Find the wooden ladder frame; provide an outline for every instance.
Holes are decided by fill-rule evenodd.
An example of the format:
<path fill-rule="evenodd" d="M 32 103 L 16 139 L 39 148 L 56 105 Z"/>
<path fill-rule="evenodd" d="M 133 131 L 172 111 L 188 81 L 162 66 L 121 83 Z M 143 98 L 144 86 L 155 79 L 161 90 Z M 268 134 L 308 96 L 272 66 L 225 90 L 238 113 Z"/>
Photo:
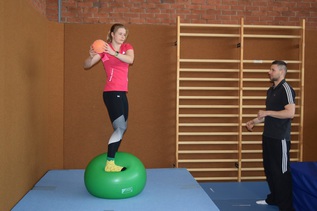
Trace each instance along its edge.
<path fill-rule="evenodd" d="M 249 153 L 260 154 L 263 152 L 258 149 L 242 149 L 246 145 L 260 145 L 261 141 L 245 141 L 244 139 L 250 135 L 261 136 L 262 132 L 247 133 L 244 129 L 244 118 L 254 118 L 254 114 L 243 113 L 243 109 L 265 109 L 264 105 L 252 105 L 244 104 L 243 101 L 254 100 L 264 100 L 266 96 L 245 96 L 243 92 L 250 91 L 261 91 L 265 93 L 268 87 L 248 87 L 243 85 L 251 81 L 263 82 L 268 80 L 261 78 L 250 78 L 244 77 L 244 74 L 255 73 L 260 73 L 268 70 L 244 68 L 246 65 L 255 63 L 266 64 L 266 69 L 273 60 L 249 60 L 244 58 L 245 39 L 300 39 L 298 60 L 293 60 L 285 61 L 289 64 L 294 64 L 299 66 L 294 69 L 289 69 L 288 74 L 298 74 L 298 78 L 288 78 L 287 81 L 301 84 L 293 89 L 297 92 L 298 105 L 296 107 L 300 112 L 294 117 L 299 119 L 297 123 L 291 124 L 299 129 L 291 133 L 299 139 L 291 143 L 297 145 L 296 149 L 292 150 L 291 161 L 302 161 L 303 157 L 304 86 L 305 29 L 305 20 L 302 20 L 301 26 L 283 26 L 261 25 L 245 25 L 243 17 L 240 24 L 203 24 L 181 23 L 179 16 L 177 19 L 177 65 L 176 116 L 176 167 L 183 167 L 188 169 L 198 181 L 219 181 L 230 180 L 234 181 L 249 180 L 263 180 L 265 175 L 257 176 L 246 174 L 249 172 L 263 172 L 263 167 L 244 167 L 244 164 L 255 162 L 262 162 L 261 158 L 246 159 L 243 155 Z M 201 59 L 181 58 L 182 37 L 211 37 L 236 38 L 240 40 L 240 50 L 239 59 Z M 185 33 L 181 31 L 183 27 L 191 28 L 200 27 L 214 28 L 212 27 L 235 28 L 241 32 L 234 34 L 220 33 Z M 240 67 L 236 69 L 227 69 L 181 68 L 181 65 L 186 63 L 219 63 L 236 64 Z M 180 74 L 193 71 L 198 72 L 209 72 L 236 73 L 240 76 L 236 78 L 224 78 L 184 77 Z M 230 90 L 236 90 L 239 94 L 236 96 L 201 96 L 183 95 L 182 92 L 197 90 L 213 91 Z M 207 114 L 183 113 L 179 111 L 182 109 L 221 109 L 219 108 L 238 109 L 238 113 L 234 114 Z M 227 81 L 238 82 L 238 87 L 181 86 L 182 83 L 191 81 L 198 82 Z M 182 122 L 181 118 L 236 118 L 239 120 L 234 123 L 190 123 Z M 211 105 L 202 104 L 187 105 L 180 102 L 183 100 L 201 100 L 199 99 L 212 100 L 237 100 L 239 103 L 235 105 Z M 275 29 L 296 30 L 300 33 L 295 35 L 281 34 L 249 34 L 244 31 L 249 29 Z M 196 140 L 184 141 L 180 137 L 192 136 L 196 137 L 207 136 L 236 136 L 238 141 L 204 141 Z M 239 129 L 235 132 L 221 132 L 181 131 L 186 127 L 198 128 L 203 127 L 236 127 Z M 187 164 L 203 164 L 205 163 L 236 163 L 236 167 L 187 167 Z M 225 146 L 236 145 L 237 149 L 189 149 L 193 145 L 221 145 Z M 228 158 L 210 159 L 201 158 L 201 155 L 220 154 L 227 154 L 237 153 L 237 159 Z M 212 173 L 219 171 L 224 172 L 224 176 L 213 176 Z M 225 176 L 227 172 L 236 172 L 236 176 Z M 198 172 L 202 173 L 205 176 L 194 176 Z M 188 155 L 192 158 L 180 158 Z M 196 155 L 200 155 L 197 159 L 192 157 Z M 187 149 L 181 149 L 186 145 Z M 212 174 L 206 176 L 206 172 Z"/>

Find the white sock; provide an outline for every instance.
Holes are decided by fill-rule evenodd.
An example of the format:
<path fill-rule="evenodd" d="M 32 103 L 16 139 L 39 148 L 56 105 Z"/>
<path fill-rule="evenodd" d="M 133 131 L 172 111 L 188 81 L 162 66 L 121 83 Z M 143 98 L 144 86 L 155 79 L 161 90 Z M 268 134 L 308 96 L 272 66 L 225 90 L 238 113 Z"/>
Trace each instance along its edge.
<path fill-rule="evenodd" d="M 265 200 L 259 200 L 255 202 L 257 203 L 255 204 L 264 205 L 268 205 Z"/>

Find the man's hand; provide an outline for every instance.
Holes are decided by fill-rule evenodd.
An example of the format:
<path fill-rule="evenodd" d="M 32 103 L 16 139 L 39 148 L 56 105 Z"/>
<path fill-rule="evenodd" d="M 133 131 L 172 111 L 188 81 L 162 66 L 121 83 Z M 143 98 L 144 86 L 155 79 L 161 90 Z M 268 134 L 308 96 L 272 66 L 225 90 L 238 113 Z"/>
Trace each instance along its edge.
<path fill-rule="evenodd" d="M 259 110 L 258 113 L 257 118 L 260 120 L 266 117 L 267 115 L 268 117 L 268 111 L 263 110 Z"/>
<path fill-rule="evenodd" d="M 246 127 L 248 131 L 252 132 L 253 130 L 253 128 L 255 125 L 253 120 L 250 121 L 249 120 L 246 124 Z"/>

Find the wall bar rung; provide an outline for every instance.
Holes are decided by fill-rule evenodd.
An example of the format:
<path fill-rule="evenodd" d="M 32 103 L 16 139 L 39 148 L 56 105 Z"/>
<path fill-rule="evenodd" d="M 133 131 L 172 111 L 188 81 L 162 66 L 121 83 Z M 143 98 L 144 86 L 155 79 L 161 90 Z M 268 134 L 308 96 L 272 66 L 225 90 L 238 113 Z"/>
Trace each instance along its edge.
<path fill-rule="evenodd" d="M 243 105 L 242 108 L 261 108 L 261 109 L 265 108 L 265 105 Z"/>
<path fill-rule="evenodd" d="M 233 162 L 237 162 L 239 160 L 235 159 L 179 159 L 179 162 L 182 163 L 214 163 L 225 162 L 225 163 L 229 162 L 229 163 Z"/>
<path fill-rule="evenodd" d="M 211 127 L 226 127 L 239 126 L 239 124 L 237 123 L 180 123 L 179 126 L 184 127 L 208 127 L 206 126 Z"/>
<path fill-rule="evenodd" d="M 264 63 L 271 64 L 274 59 L 270 60 L 243 60 L 244 63 Z M 291 64 L 291 63 L 296 64 L 300 64 L 301 62 L 302 61 L 294 60 L 296 61 L 290 60 L 286 61 L 285 59 L 285 62 Z"/>
<path fill-rule="evenodd" d="M 302 36 L 294 35 L 263 35 L 249 34 L 245 34 L 244 37 L 249 38 L 274 38 L 289 39 L 293 39 L 295 38 L 300 39 L 301 37 Z"/>
<path fill-rule="evenodd" d="M 245 153 L 262 153 L 262 150 L 243 150 L 240 152 Z"/>
<path fill-rule="evenodd" d="M 212 27 L 219 28 L 217 27 L 224 28 L 238 28 L 241 26 L 237 24 L 206 24 L 190 23 L 180 23 L 180 26 L 185 27 L 208 27 L 208 28 Z"/>
<path fill-rule="evenodd" d="M 260 123 L 257 126 L 264 126 L 264 123 Z M 254 117 L 255 119 L 256 115 L 252 115 L 252 117 Z M 246 126 L 246 123 L 243 123 L 243 126 Z M 250 134 L 249 131 L 248 134 Z M 251 116 L 251 115 L 250 115 Z"/>
<path fill-rule="evenodd" d="M 204 99 L 218 99 L 218 100 L 222 99 L 226 100 L 231 99 L 237 99 L 240 97 L 236 96 L 180 96 L 179 99 L 201 99 L 199 100 Z"/>
<path fill-rule="evenodd" d="M 244 96 L 241 98 L 246 99 L 250 99 L 248 100 L 253 99 L 265 100 L 266 98 L 266 96 Z"/>
<path fill-rule="evenodd" d="M 238 90 L 238 88 L 236 87 L 179 87 L 180 90 L 189 90 L 187 91 L 194 90 L 207 90 L 214 91 L 217 90 L 215 91 L 219 90 L 217 91 L 222 90 Z"/>
<path fill-rule="evenodd" d="M 238 132 L 179 132 L 179 135 L 182 136 L 220 136 L 218 135 L 227 136 L 231 136 L 238 135 Z"/>
<path fill-rule="evenodd" d="M 243 72 L 250 73 L 267 73 L 268 71 L 268 69 L 244 69 Z M 288 69 L 287 72 L 287 74 L 292 73 L 300 73 L 300 70 L 296 70 Z"/>
<path fill-rule="evenodd" d="M 179 150 L 179 153 L 182 154 L 223 154 L 232 153 L 236 153 L 239 151 L 235 150 Z"/>
<path fill-rule="evenodd" d="M 237 171 L 237 168 L 187 168 L 188 171 L 193 172 L 211 172 L 226 171 Z"/>
<path fill-rule="evenodd" d="M 293 162 L 299 162 L 301 160 L 298 158 L 291 158 L 290 161 Z"/>
<path fill-rule="evenodd" d="M 263 176 L 242 176 L 241 179 L 246 180 L 263 180 L 267 177 Z"/>
<path fill-rule="evenodd" d="M 224 180 L 228 181 L 237 180 L 237 177 L 196 177 L 194 178 L 198 181 L 219 181 Z"/>
<path fill-rule="evenodd" d="M 247 136 L 257 135 L 261 135 L 263 133 L 259 132 L 260 133 L 256 132 L 251 132 L 253 133 L 247 132 L 243 132 L 242 135 Z M 298 131 L 295 131 L 291 132 L 291 135 L 299 135 L 299 132 Z"/>
<path fill-rule="evenodd" d="M 242 89 L 245 91 L 265 91 L 269 88 L 263 87 L 243 87 Z M 292 88 L 296 91 L 300 91 L 300 88 L 298 87 L 294 87 Z"/>
<path fill-rule="evenodd" d="M 199 63 L 239 63 L 240 61 L 240 60 L 224 59 L 180 59 L 179 62 L 184 62 Z"/>
<path fill-rule="evenodd" d="M 242 141 L 242 144 L 246 145 L 253 144 L 262 144 L 262 143 L 261 139 L 260 141 Z M 299 140 L 293 140 L 292 139 L 291 144 L 298 144 L 299 142 Z"/>
<path fill-rule="evenodd" d="M 239 35 L 237 34 L 216 34 L 204 33 L 206 34 L 198 33 L 180 33 L 180 36 L 183 37 L 239 37 Z"/>
<path fill-rule="evenodd" d="M 255 168 L 241 168 L 242 171 L 262 171 L 265 169 L 262 167 L 259 167 Z"/>
<path fill-rule="evenodd" d="M 235 105 L 181 105 L 180 108 L 199 108 L 197 109 L 206 108 L 237 108 L 237 106 Z"/>
<path fill-rule="evenodd" d="M 184 145 L 218 145 L 223 144 L 227 145 L 236 144 L 239 142 L 233 141 L 180 141 L 179 144 Z"/>
<path fill-rule="evenodd" d="M 257 159 L 242 159 L 242 162 L 261 162 L 262 164 L 263 159 L 261 158 Z"/>
<path fill-rule="evenodd" d="M 270 29 L 292 29 L 297 30 L 303 28 L 300 26 L 283 26 L 277 25 L 279 26 L 273 25 L 244 25 L 244 28 L 255 28 Z"/>
<path fill-rule="evenodd" d="M 236 114 L 179 114 L 179 117 L 184 117 L 191 118 L 202 117 L 206 118 L 215 117 L 223 118 L 238 117 L 238 115 Z"/>
<path fill-rule="evenodd" d="M 244 114 L 243 117 L 254 117 L 255 119 L 256 115 L 254 114 Z M 294 117 L 299 117 L 299 114 L 295 114 Z"/>
<path fill-rule="evenodd" d="M 243 146 L 244 145 L 255 144 L 262 144 L 262 140 L 258 141 L 242 141 Z"/>
<path fill-rule="evenodd" d="M 213 69 L 197 68 L 180 68 L 180 71 L 183 72 L 221 72 L 219 73 L 228 72 L 238 72 L 241 70 L 237 69 Z"/>
<path fill-rule="evenodd" d="M 245 136 L 252 136 L 256 135 L 261 136 L 263 132 L 255 132 L 249 133 L 251 132 L 242 132 L 242 135 Z"/>
<path fill-rule="evenodd" d="M 244 78 L 243 81 L 248 81 L 255 82 L 259 81 L 257 82 L 267 82 L 265 81 L 269 82 L 270 81 L 266 78 Z M 301 80 L 300 79 L 296 79 L 288 78 L 287 81 L 297 82 Z"/>
<path fill-rule="evenodd" d="M 264 91 L 268 89 L 267 87 L 243 87 L 242 89 L 245 91 Z"/>
<path fill-rule="evenodd" d="M 182 77 L 181 76 L 180 81 L 239 81 L 239 79 L 235 78 L 194 78 Z"/>

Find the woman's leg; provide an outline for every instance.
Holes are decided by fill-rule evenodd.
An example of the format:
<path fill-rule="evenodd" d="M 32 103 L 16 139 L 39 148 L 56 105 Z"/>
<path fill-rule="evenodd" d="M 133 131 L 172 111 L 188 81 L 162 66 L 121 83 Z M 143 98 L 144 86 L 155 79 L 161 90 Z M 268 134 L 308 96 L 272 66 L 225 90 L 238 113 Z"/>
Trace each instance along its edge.
<path fill-rule="evenodd" d="M 105 104 L 107 108 L 110 119 L 114 130 L 109 140 L 108 147 L 108 157 L 106 166 L 104 170 L 111 172 L 116 172 L 125 170 L 125 167 L 115 165 L 115 155 L 119 148 L 123 135 L 127 129 L 128 109 L 128 103 L 127 98 L 125 92 L 104 92 L 103 96 Z"/>

